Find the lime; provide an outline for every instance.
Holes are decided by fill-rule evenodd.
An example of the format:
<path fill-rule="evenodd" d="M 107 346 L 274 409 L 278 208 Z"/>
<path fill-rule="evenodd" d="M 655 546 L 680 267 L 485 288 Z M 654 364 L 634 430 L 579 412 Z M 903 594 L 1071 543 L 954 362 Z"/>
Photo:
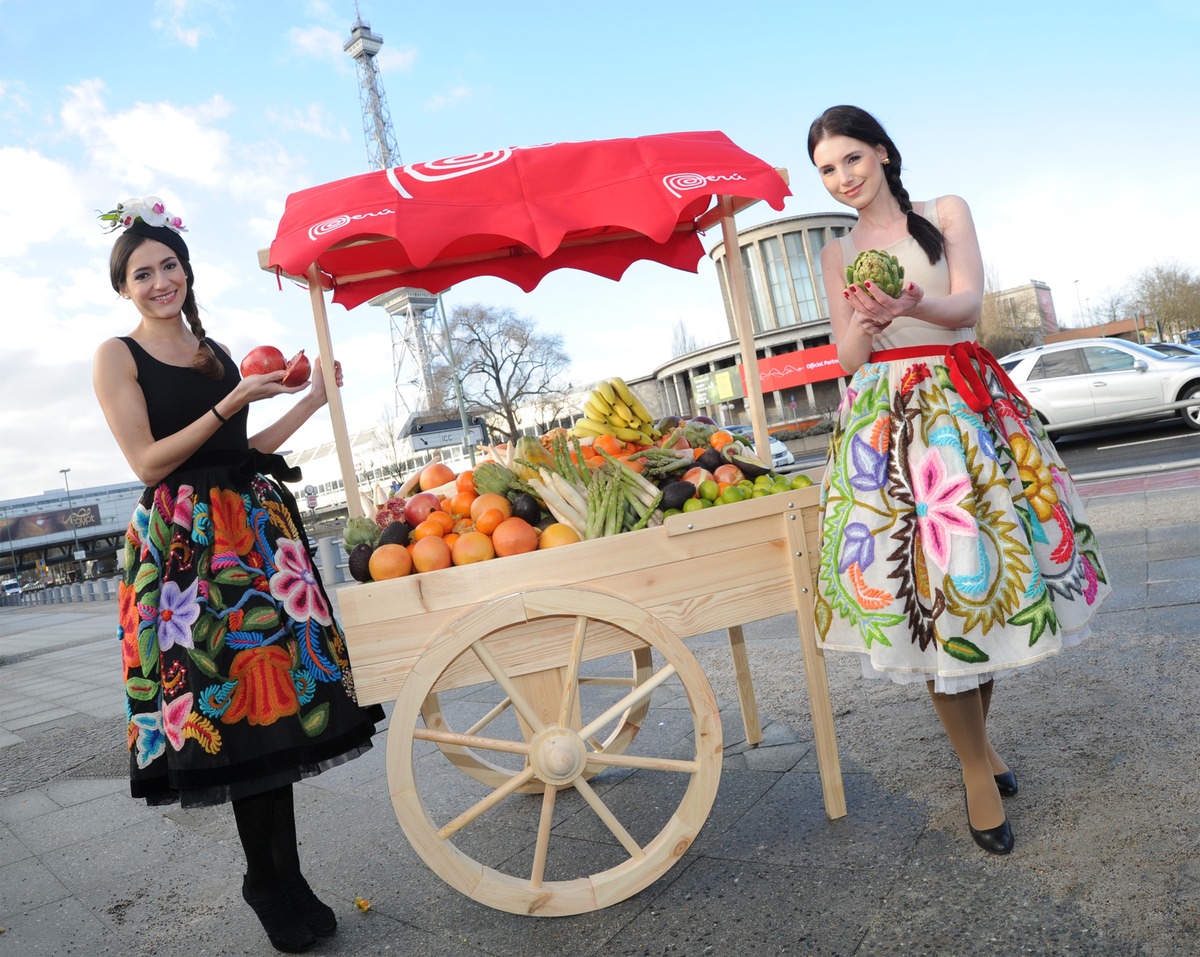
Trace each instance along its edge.
<path fill-rule="evenodd" d="M 811 486 L 814 484 L 812 479 L 807 475 L 803 473 L 798 473 L 792 477 L 790 484 L 792 489 L 797 489 Z"/>
<path fill-rule="evenodd" d="M 722 491 L 716 500 L 717 504 L 725 504 L 743 501 L 747 497 L 745 492 L 737 486 L 730 486 Z"/>
<path fill-rule="evenodd" d="M 751 494 L 751 498 L 758 498 L 767 497 L 770 493 L 766 487 L 758 487 Z"/>
<path fill-rule="evenodd" d="M 661 514 L 664 520 L 674 515 L 681 514 L 681 509 L 675 508 L 666 510 Z"/>
<path fill-rule="evenodd" d="M 692 498 L 685 501 L 682 510 L 684 513 L 696 511 L 702 509 L 709 503 L 697 498 Z"/>
<path fill-rule="evenodd" d="M 717 482 L 710 479 L 700 483 L 698 490 L 699 497 L 710 502 L 714 501 L 720 493 L 720 488 Z"/>
<path fill-rule="evenodd" d="M 771 484 L 772 480 L 769 474 L 763 473 L 765 474 L 760 475 L 755 478 L 753 483 L 755 486 L 760 488 Z"/>

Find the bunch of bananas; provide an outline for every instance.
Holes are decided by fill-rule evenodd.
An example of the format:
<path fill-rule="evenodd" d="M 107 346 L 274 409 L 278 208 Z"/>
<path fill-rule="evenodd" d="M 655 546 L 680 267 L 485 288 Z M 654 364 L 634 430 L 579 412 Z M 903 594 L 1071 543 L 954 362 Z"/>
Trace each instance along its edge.
<path fill-rule="evenodd" d="M 623 441 L 652 446 L 662 433 L 654 426 L 654 420 L 646 408 L 620 377 L 614 377 L 608 380 L 601 380 L 583 405 L 584 416 L 575 421 L 572 431 L 579 437 L 597 437 L 603 435 L 611 435 Z"/>

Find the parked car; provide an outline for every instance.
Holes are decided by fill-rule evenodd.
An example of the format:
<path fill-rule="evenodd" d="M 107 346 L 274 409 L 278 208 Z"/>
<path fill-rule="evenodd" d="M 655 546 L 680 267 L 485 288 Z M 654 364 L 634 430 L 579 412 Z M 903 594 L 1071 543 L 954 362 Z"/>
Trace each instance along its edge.
<path fill-rule="evenodd" d="M 1048 427 L 1098 416 L 1133 418 L 1167 416 L 1171 411 L 1154 409 L 1166 403 L 1195 398 L 1199 404 L 1175 410 L 1189 427 L 1200 431 L 1200 357 L 1168 357 L 1144 346 L 1112 337 L 1070 340 L 1019 351 L 998 360 Z"/>
<path fill-rule="evenodd" d="M 795 464 L 795 458 L 792 452 L 779 440 L 771 436 L 769 440 L 773 468 L 780 468 Z M 730 434 L 753 437 L 753 428 L 744 424 L 724 427 Z"/>
<path fill-rule="evenodd" d="M 1200 357 L 1200 348 L 1168 342 L 1152 342 L 1150 343 L 1144 343 L 1147 347 L 1168 357 L 1182 356 L 1187 357 Z"/>

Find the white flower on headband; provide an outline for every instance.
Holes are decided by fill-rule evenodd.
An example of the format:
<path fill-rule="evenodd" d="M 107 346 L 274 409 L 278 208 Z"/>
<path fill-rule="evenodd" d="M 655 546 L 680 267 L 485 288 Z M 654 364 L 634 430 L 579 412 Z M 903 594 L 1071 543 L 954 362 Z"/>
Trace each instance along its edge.
<path fill-rule="evenodd" d="M 187 231 L 181 219 L 168 213 L 159 197 L 148 196 L 143 199 L 131 198 L 117 204 L 116 208 L 99 216 L 101 221 L 108 224 L 110 231 L 120 228 L 130 228 L 138 219 L 150 226 L 165 226 L 179 233 Z"/>

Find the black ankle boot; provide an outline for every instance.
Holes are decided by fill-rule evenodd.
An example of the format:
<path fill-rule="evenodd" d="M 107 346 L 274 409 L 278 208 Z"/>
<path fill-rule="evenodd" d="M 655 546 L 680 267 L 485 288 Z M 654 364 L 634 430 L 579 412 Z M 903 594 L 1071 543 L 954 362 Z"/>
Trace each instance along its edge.
<path fill-rule="evenodd" d="M 287 898 L 293 913 L 301 918 L 312 933 L 319 937 L 328 937 L 337 930 L 337 920 L 334 911 L 317 897 L 305 880 L 301 878 L 298 884 L 289 885 L 286 889 Z"/>
<path fill-rule="evenodd" d="M 317 938 L 299 913 L 293 908 L 286 890 L 277 890 L 264 897 L 252 896 L 248 883 L 243 880 L 242 896 L 255 912 L 275 949 L 282 952 L 297 953 L 309 950 L 316 944 Z"/>

